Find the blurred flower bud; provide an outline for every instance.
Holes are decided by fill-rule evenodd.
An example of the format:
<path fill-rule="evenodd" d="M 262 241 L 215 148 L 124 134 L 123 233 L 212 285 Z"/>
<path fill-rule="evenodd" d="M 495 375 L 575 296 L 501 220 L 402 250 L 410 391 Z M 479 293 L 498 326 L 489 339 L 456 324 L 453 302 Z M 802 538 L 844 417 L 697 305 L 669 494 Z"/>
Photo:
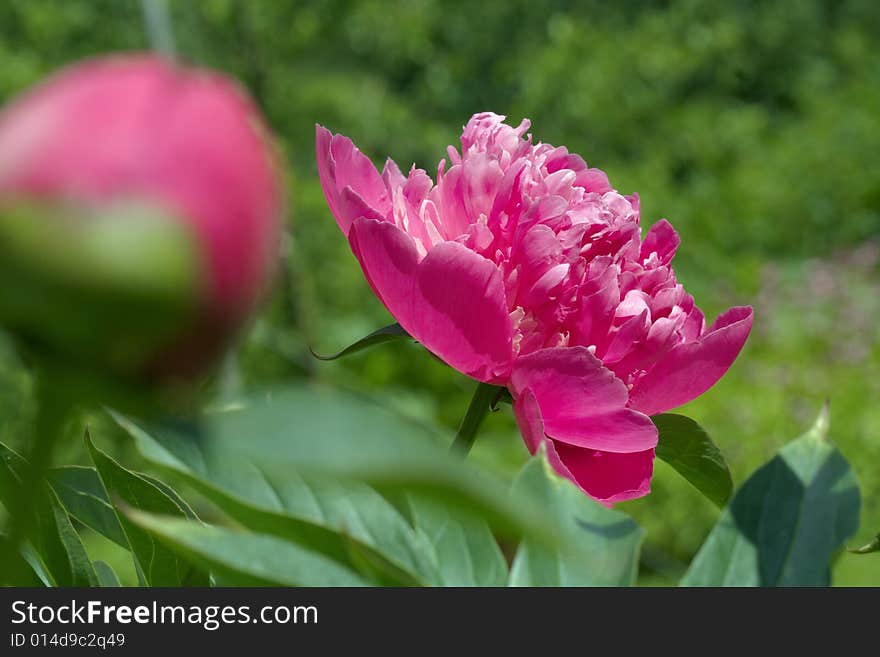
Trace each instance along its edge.
<path fill-rule="evenodd" d="M 24 340 L 77 361 L 127 376 L 160 378 L 196 375 L 214 362 L 263 297 L 273 273 L 283 212 L 282 174 L 257 109 L 234 82 L 210 71 L 182 68 L 152 55 L 108 57 L 73 65 L 7 105 L 0 113 L 0 324 Z"/>

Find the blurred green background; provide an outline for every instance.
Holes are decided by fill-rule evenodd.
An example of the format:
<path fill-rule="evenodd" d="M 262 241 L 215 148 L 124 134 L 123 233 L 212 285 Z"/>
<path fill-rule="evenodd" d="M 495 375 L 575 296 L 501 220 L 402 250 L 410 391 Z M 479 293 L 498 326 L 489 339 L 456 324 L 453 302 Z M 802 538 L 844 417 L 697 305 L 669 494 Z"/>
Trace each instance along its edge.
<path fill-rule="evenodd" d="M 290 228 L 284 271 L 272 301 L 209 389 L 220 393 L 304 375 L 369 392 L 406 413 L 447 428 L 451 435 L 465 409 L 473 384 L 413 345 L 396 342 L 330 365 L 313 360 L 306 347 L 329 353 L 392 321 L 370 291 L 323 201 L 314 160 L 314 123 L 349 136 L 379 164 L 389 154 L 405 169 L 413 162 L 431 172 L 472 113 L 489 109 L 515 122 L 529 116 L 536 140 L 565 145 L 608 173 L 618 191 L 640 193 L 644 226 L 666 216 L 683 236 L 675 270 L 710 318 L 730 305 L 751 303 L 756 309 L 755 329 L 740 359 L 717 387 L 682 410 L 703 425 L 723 449 L 738 483 L 785 442 L 806 429 L 826 398 L 831 400 L 832 436 L 856 469 L 863 493 L 862 528 L 854 544 L 880 531 L 880 67 L 880 7 L 872 0 L 703 3 L 691 0 L 609 2 L 331 0 L 316 2 L 278 0 L 170 1 L 177 51 L 186 60 L 237 76 L 261 104 L 289 162 Z M 60 66 L 97 53 L 149 47 L 140 3 L 134 0 L 4 0 L 0 5 L 0 103 Z M 710 528 L 718 512 L 669 468 L 658 462 L 652 496 L 623 505 L 647 530 L 642 583 L 675 582 Z M 0 439 L 20 444 L 28 421 L 28 376 L 0 344 Z M 507 408 L 491 416 L 471 457 L 505 474 L 514 471 L 528 456 Z M 842 555 L 835 567 L 835 584 L 880 586 L 880 559 Z M 58 459 L 79 460 L 78 440 Z M 92 550 L 111 550 L 96 539 Z"/>

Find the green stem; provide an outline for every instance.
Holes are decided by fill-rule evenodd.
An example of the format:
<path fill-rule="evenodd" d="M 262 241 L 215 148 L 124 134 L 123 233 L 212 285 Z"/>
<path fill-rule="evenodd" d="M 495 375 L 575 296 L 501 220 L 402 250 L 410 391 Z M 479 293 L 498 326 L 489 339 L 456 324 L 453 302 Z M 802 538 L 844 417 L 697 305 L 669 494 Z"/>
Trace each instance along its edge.
<path fill-rule="evenodd" d="M 462 421 L 452 446 L 452 451 L 457 452 L 464 456 L 469 452 L 476 438 L 478 430 L 486 416 L 499 397 L 504 388 L 486 383 L 478 383 L 466 413 Z"/>
<path fill-rule="evenodd" d="M 156 51 L 164 54 L 171 58 L 175 57 L 175 42 L 168 8 L 167 0 L 141 0 L 141 7 L 151 48 Z"/>
<path fill-rule="evenodd" d="M 35 394 L 37 405 L 37 414 L 29 448 L 25 455 L 27 466 L 21 474 L 18 493 L 9 509 L 9 535 L 2 552 L 8 551 L 12 554 L 0 554 L 0 563 L 12 563 L 16 553 L 32 531 L 36 520 L 35 511 L 40 493 L 40 486 L 52 461 L 52 454 L 62 432 L 72 406 L 65 383 L 47 375 L 46 371 L 41 369 L 35 375 Z"/>

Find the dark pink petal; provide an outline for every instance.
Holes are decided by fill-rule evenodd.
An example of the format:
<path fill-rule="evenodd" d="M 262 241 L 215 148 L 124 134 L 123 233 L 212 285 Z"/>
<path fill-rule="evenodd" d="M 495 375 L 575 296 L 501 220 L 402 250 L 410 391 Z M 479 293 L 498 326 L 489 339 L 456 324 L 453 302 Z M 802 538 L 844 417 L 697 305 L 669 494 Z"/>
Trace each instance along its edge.
<path fill-rule="evenodd" d="M 643 496 L 650 492 L 650 480 L 652 475 L 654 453 L 653 449 L 625 454 L 592 450 L 554 441 L 546 436 L 540 409 L 534 395 L 526 389 L 514 402 L 514 413 L 529 452 L 534 455 L 541 445 L 545 446 L 548 461 L 557 473 L 576 484 L 589 495 L 606 505 Z"/>
<path fill-rule="evenodd" d="M 607 505 L 614 503 L 645 496 L 650 492 L 650 483 L 653 471 L 654 449 L 629 453 L 605 452 L 581 448 L 554 440 L 554 447 L 565 470 L 571 473 L 573 480 L 590 496 Z"/>
<path fill-rule="evenodd" d="M 361 216 L 378 217 L 386 217 L 390 211 L 390 200 L 386 184 L 370 160 L 347 138 L 341 135 L 334 135 L 320 125 L 316 125 L 316 153 L 319 175 L 326 200 L 343 233 L 348 235 L 353 221 Z"/>
<path fill-rule="evenodd" d="M 365 276 L 373 291 L 391 313 L 408 331 L 413 313 L 413 283 L 419 263 L 419 256 L 412 238 L 391 223 L 367 218 L 359 218 L 354 221 L 349 232 L 349 243 L 354 254 L 360 263 Z"/>
<path fill-rule="evenodd" d="M 688 314 L 682 327 L 682 336 L 687 343 L 697 339 L 704 333 L 705 325 L 705 320 L 702 311 L 693 304 L 692 298 L 688 294 L 688 299 L 691 301 L 692 307 Z"/>
<path fill-rule="evenodd" d="M 509 370 L 512 353 L 512 328 L 507 306 L 502 275 L 495 264 L 458 243 L 444 242 L 434 247 L 423 260 L 419 268 L 415 299 L 412 335 L 427 348 L 453 367 L 481 381 L 495 382 Z"/>
<path fill-rule="evenodd" d="M 604 349 L 608 339 L 608 334 L 612 324 L 616 307 L 619 303 L 620 295 L 617 279 L 614 275 L 607 284 L 596 292 L 582 297 L 578 300 L 578 309 L 575 322 L 572 328 L 572 339 L 577 344 L 585 346 L 594 346 Z"/>
<path fill-rule="evenodd" d="M 652 253 L 657 253 L 660 263 L 667 266 L 672 259 L 680 243 L 680 238 L 670 223 L 666 219 L 662 219 L 651 226 L 641 245 L 640 258 L 643 262 L 649 258 Z"/>
<path fill-rule="evenodd" d="M 365 217 L 381 221 L 385 220 L 386 217 L 367 203 L 364 200 L 352 187 L 349 186 L 342 189 L 338 196 L 338 206 L 341 216 L 345 217 L 349 217 L 353 220 L 360 217 Z"/>
<path fill-rule="evenodd" d="M 514 413 L 521 433 L 528 450 L 533 455 L 537 452 L 540 446 L 544 443 L 549 462 L 559 474 L 573 482 L 577 482 L 562 462 L 552 440 L 546 436 L 539 406 L 534 396 L 530 390 L 525 390 L 514 402 L 513 407 Z"/>
<path fill-rule="evenodd" d="M 650 327 L 649 311 L 646 307 L 641 313 L 628 319 L 617 329 L 606 348 L 598 351 L 604 363 L 616 363 L 626 356 L 634 347 L 646 337 Z"/>
<path fill-rule="evenodd" d="M 514 400 L 513 408 L 516 419 L 525 443 L 530 453 L 534 454 L 546 437 L 540 409 L 534 395 L 527 389 Z"/>
<path fill-rule="evenodd" d="M 657 431 L 648 417 L 627 407 L 628 396 L 626 386 L 594 356 L 584 347 L 543 349 L 519 358 L 515 361 L 510 381 L 515 398 L 529 390 L 534 396 L 540 409 L 545 433 L 555 440 L 582 447 L 615 452 L 635 452 L 653 448 L 657 442 Z"/>
<path fill-rule="evenodd" d="M 362 266 L 365 276 L 376 294 L 405 330 L 434 354 L 456 369 L 481 381 L 497 382 L 499 377 L 505 375 L 510 363 L 512 331 L 500 272 L 494 264 L 458 243 L 444 242 L 433 248 L 420 263 L 413 239 L 392 223 L 363 218 L 354 221 L 349 238 L 352 249 Z"/>
<path fill-rule="evenodd" d="M 693 341 L 677 345 L 644 376 L 638 381 L 630 392 L 630 406 L 648 415 L 661 413 L 681 405 L 699 396 L 717 382 L 729 368 L 741 350 L 752 328 L 753 312 L 752 307 L 734 307 L 722 314 L 704 335 Z"/>
<path fill-rule="evenodd" d="M 332 139 L 332 134 L 320 125 L 316 125 L 316 157 L 320 181 L 325 198 L 331 211 L 344 234 L 348 233 L 350 222 L 345 225 L 339 220 L 340 214 L 339 210 L 338 191 L 335 180 L 334 165 L 331 158 L 330 147 Z"/>

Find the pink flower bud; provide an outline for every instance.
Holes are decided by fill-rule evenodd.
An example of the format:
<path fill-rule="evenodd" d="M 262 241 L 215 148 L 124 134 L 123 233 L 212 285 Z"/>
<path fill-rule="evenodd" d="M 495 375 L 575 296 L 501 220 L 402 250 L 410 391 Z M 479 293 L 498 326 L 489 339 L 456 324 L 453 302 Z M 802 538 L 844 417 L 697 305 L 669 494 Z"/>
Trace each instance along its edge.
<path fill-rule="evenodd" d="M 12 102 L 0 114 L 0 227 L 13 208 L 30 207 L 33 220 L 50 223 L 46 236 L 69 235 L 71 247 L 84 248 L 103 240 L 89 234 L 113 232 L 132 252 L 116 255 L 120 271 L 136 261 L 139 277 L 161 276 L 172 258 L 167 250 L 150 252 L 131 247 L 148 216 L 170 225 L 187 240 L 189 256 L 182 269 L 192 274 L 192 280 L 181 280 L 181 288 L 192 286 L 186 317 L 145 351 L 129 345 L 107 359 L 113 367 L 139 374 L 193 374 L 210 364 L 254 310 L 266 290 L 274 270 L 284 204 L 280 169 L 258 110 L 236 83 L 214 72 L 181 67 L 153 55 L 110 56 L 72 65 Z M 83 336 L 59 338 L 54 328 L 41 326 L 19 307 L 0 314 L 0 321 L 67 352 L 84 346 Z M 80 255 L 83 271 L 115 254 L 91 251 Z M 70 276 L 65 280 L 47 264 L 39 275 L 55 276 L 54 289 L 74 284 Z M 55 320 L 76 324 L 75 307 Z M 101 270 L 122 286 L 113 265 Z M 94 340 L 109 338 L 96 320 Z M 111 287 L 114 281 L 89 281 L 89 285 Z M 120 332 L 138 329 L 118 321 Z M 40 267 L 39 258 L 32 258 L 27 268 Z"/>

